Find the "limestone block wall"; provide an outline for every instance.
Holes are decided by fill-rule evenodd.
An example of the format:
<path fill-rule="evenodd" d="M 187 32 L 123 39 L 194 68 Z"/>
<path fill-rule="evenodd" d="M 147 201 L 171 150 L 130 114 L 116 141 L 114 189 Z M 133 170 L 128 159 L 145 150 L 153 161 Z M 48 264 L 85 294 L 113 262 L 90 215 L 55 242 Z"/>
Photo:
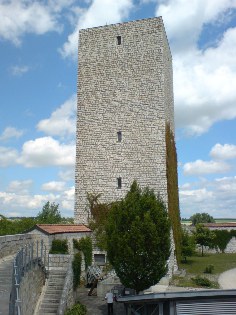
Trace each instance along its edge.
<path fill-rule="evenodd" d="M 227 245 L 225 251 L 225 253 L 236 253 L 236 238 L 234 237 L 232 237 L 232 238 Z"/>
<path fill-rule="evenodd" d="M 49 254 L 49 270 L 50 268 L 53 269 L 58 268 L 62 269 L 66 269 L 67 270 L 69 266 L 70 265 L 72 260 L 71 255 L 55 254 Z"/>
<path fill-rule="evenodd" d="M 15 234 L 17 235 L 12 235 L 0 236 L 0 258 L 2 258 L 9 255 L 16 254 L 20 249 L 22 247 L 26 244 L 31 242 L 33 238 L 32 235 L 26 234 Z"/>
<path fill-rule="evenodd" d="M 65 311 L 66 310 L 71 308 L 75 303 L 75 295 L 73 289 L 73 272 L 71 264 L 68 268 L 66 276 L 63 290 L 59 305 L 57 314 L 60 315 L 64 315 Z"/>
<path fill-rule="evenodd" d="M 79 38 L 78 97 L 78 108 L 75 183 L 76 188 L 75 199 L 75 223 L 86 223 L 88 218 L 88 205 L 86 197 L 87 192 L 96 194 L 101 193 L 100 201 L 109 202 L 123 198 L 129 189 L 132 182 L 136 179 L 141 187 L 150 186 L 168 205 L 166 167 L 165 125 L 168 120 L 174 130 L 173 94 L 172 81 L 172 61 L 163 23 L 162 18 L 154 18 L 81 30 Z M 117 178 L 121 178 L 121 188 L 118 188 Z M 118 138 L 117 132 L 121 132 L 121 142 Z"/>
<path fill-rule="evenodd" d="M 19 291 L 19 295 L 21 303 L 21 311 L 23 315 L 30 315 L 34 314 L 35 306 L 40 296 L 43 287 L 45 282 L 45 274 L 41 268 L 37 265 L 35 265 L 35 267 L 27 272 L 25 274 L 20 284 Z"/>

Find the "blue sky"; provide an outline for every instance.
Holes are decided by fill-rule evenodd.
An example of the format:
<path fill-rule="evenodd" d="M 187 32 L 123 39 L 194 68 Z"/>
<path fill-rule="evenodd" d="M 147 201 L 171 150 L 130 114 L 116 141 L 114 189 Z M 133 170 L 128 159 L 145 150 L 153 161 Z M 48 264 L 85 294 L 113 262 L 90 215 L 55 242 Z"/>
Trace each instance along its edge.
<path fill-rule="evenodd" d="M 74 198 L 75 126 L 76 119 L 77 47 L 79 29 L 113 23 L 158 16 L 163 17 L 173 57 L 175 105 L 176 140 L 179 165 L 178 169 L 181 216 L 187 218 L 196 212 L 207 212 L 216 217 L 236 217 L 236 72 L 236 0 L 109 0 L 87 0 L 83 1 L 67 0 L 0 0 L 0 184 L 0 213 L 7 216 L 35 216 L 47 201 L 59 203 L 62 216 L 73 216 Z"/>

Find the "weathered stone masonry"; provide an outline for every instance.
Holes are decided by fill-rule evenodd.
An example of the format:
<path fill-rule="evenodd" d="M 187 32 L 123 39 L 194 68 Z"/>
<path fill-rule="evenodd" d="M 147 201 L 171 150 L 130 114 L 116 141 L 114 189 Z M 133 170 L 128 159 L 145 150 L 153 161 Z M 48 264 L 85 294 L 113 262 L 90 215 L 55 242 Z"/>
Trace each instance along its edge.
<path fill-rule="evenodd" d="M 123 198 L 135 178 L 142 187 L 149 186 L 168 203 L 166 168 L 166 154 L 165 131 L 166 122 L 169 122 L 173 133 L 174 131 L 174 120 L 172 74 L 172 60 L 162 18 L 154 18 L 81 30 L 79 37 L 78 97 L 77 143 L 75 180 L 76 184 L 75 219 L 76 223 L 86 223 L 88 206 L 86 196 L 87 191 L 95 194 L 102 193 L 100 201 L 109 202 Z M 121 189 L 118 188 L 118 178 L 121 178 Z M 121 132 L 121 142 L 118 138 L 118 132 Z"/>

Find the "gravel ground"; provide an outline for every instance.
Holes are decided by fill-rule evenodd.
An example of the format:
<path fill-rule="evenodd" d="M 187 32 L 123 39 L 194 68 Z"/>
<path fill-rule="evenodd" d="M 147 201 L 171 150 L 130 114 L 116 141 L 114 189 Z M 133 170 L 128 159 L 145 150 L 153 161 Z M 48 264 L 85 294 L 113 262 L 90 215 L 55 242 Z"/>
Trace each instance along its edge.
<path fill-rule="evenodd" d="M 85 288 L 79 288 L 78 291 L 78 299 L 80 303 L 86 305 L 88 311 L 87 315 L 106 315 L 108 314 L 107 309 L 107 305 L 106 300 L 100 297 L 94 296 L 88 296 L 89 289 Z M 123 304 L 115 302 L 113 304 L 113 311 L 114 309 L 113 315 L 124 315 L 125 313 Z"/>
<path fill-rule="evenodd" d="M 220 275 L 218 280 L 220 287 L 220 288 L 225 289 L 236 289 L 236 268 L 229 270 L 225 272 Z"/>

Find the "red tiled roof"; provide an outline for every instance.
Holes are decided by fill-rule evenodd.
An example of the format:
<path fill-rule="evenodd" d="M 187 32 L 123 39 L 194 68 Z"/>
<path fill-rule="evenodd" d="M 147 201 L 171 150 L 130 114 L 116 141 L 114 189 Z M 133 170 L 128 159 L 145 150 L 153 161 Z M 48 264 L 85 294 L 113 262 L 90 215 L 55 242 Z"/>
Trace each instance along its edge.
<path fill-rule="evenodd" d="M 204 226 L 209 228 L 212 227 L 218 228 L 223 227 L 236 227 L 236 223 L 232 222 L 233 223 L 227 222 L 229 223 L 204 223 Z"/>
<path fill-rule="evenodd" d="M 91 232 L 91 230 L 86 226 L 82 224 L 36 224 L 35 228 L 43 232 L 45 232 L 48 234 L 52 234 L 71 233 L 76 233 L 87 232 Z"/>

